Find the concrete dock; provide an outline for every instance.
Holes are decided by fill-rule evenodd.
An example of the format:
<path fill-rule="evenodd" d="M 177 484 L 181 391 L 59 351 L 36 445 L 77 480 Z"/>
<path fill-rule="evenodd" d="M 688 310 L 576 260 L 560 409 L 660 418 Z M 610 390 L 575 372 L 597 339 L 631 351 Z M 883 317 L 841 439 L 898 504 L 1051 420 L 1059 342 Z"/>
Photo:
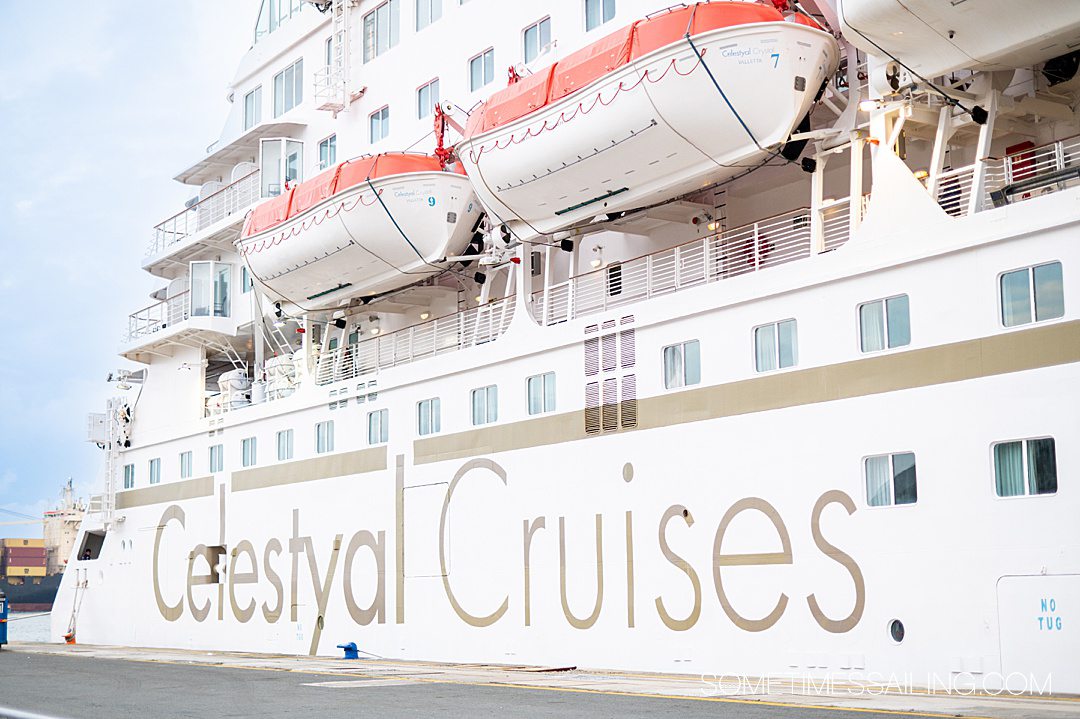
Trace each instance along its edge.
<path fill-rule="evenodd" d="M 374 717 L 611 717 L 621 719 L 659 715 L 775 719 L 840 719 L 864 716 L 957 717 L 1016 719 L 1080 717 L 1080 697 L 963 695 L 889 690 L 851 685 L 809 686 L 803 683 L 772 681 L 751 686 L 695 676 L 645 674 L 581 669 L 442 664 L 373 659 L 352 661 L 325 658 L 77 645 L 15 643 L 0 650 L 0 719 L 10 710 L 68 719 L 103 717 L 260 717 L 269 716 Z"/>

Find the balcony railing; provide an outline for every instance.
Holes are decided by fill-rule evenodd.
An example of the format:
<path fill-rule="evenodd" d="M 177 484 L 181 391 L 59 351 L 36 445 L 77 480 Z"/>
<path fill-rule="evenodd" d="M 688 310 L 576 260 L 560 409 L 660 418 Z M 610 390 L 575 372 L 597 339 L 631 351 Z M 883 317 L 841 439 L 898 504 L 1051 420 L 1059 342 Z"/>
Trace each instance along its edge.
<path fill-rule="evenodd" d="M 807 209 L 799 209 L 719 234 L 616 264 L 579 276 L 548 288 L 547 293 L 540 291 L 533 293 L 532 314 L 540 324 L 550 325 L 650 298 L 669 294 L 711 282 L 730 278 L 809 257 L 811 253 L 811 212 Z M 825 216 L 826 249 L 836 248 L 848 239 L 847 200 L 831 205 L 839 210 L 835 217 Z"/>
<path fill-rule="evenodd" d="M 201 230 L 211 226 L 229 216 L 242 212 L 260 200 L 260 171 L 256 170 L 202 199 L 190 207 L 159 224 L 154 229 L 154 236 L 146 252 L 147 257 L 155 256 Z"/>
<path fill-rule="evenodd" d="M 1080 185 L 1080 136 L 1061 140 L 1037 147 L 1022 150 L 1003 157 L 985 158 L 985 188 L 972 209 L 971 197 L 976 168 L 975 164 L 943 172 L 937 179 L 934 189 L 934 198 L 947 213 L 954 216 L 960 216 L 1005 204 L 1020 202 Z"/>
<path fill-rule="evenodd" d="M 129 315 L 129 323 L 124 342 L 131 342 L 158 332 L 164 329 L 189 319 L 189 302 L 190 290 L 188 290 Z"/>
<path fill-rule="evenodd" d="M 354 378 L 388 368 L 494 341 L 505 332 L 514 314 L 514 297 L 507 297 L 473 308 L 331 350 L 320 357 L 316 374 L 316 384 L 323 385 Z"/>

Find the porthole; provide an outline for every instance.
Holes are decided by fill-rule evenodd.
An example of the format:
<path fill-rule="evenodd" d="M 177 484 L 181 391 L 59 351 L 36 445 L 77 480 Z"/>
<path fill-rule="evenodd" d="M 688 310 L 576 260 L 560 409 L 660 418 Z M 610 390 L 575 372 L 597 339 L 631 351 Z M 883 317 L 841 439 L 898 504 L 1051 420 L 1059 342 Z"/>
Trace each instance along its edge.
<path fill-rule="evenodd" d="M 889 634 L 893 642 L 900 644 L 904 640 L 905 634 L 905 628 L 903 623 L 898 619 L 894 619 L 889 622 L 888 628 Z"/>

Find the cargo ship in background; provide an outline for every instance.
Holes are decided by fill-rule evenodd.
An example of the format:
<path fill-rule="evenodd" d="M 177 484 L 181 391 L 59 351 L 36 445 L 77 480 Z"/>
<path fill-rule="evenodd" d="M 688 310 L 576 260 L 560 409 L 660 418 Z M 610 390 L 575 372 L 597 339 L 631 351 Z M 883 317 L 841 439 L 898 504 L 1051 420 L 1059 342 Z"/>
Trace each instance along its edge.
<path fill-rule="evenodd" d="M 74 498 L 72 483 L 70 478 L 61 493 L 61 503 L 54 509 L 45 512 L 43 519 L 43 538 L 0 538 L 0 589 L 6 596 L 13 612 L 51 611 L 56 595 L 86 508 L 82 501 Z"/>

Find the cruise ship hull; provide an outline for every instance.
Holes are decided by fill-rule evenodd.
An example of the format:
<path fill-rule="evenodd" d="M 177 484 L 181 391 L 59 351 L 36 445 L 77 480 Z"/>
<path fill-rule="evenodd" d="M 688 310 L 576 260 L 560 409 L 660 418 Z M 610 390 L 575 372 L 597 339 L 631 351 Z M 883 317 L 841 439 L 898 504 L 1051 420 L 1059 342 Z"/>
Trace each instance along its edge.
<path fill-rule="evenodd" d="M 333 417 L 343 438 L 331 458 L 314 455 L 124 492 L 98 560 L 75 562 L 65 578 L 53 634 L 60 637 L 76 600 L 80 642 L 331 655 L 346 641 L 380 657 L 758 676 L 899 677 L 917 685 L 956 681 L 995 686 L 1051 682 L 1053 692 L 1080 692 L 1072 665 L 1078 638 L 1061 608 L 1080 600 L 1080 538 L 1072 528 L 1080 505 L 1068 485 L 1079 427 L 1062 389 L 1080 387 L 1080 320 L 1072 303 L 1061 320 L 1003 331 L 996 323 L 995 272 L 1049 259 L 1080 267 L 1072 191 L 1008 209 L 1011 230 L 1005 234 L 1002 208 L 959 221 L 943 214 L 923 232 L 863 235 L 836 251 L 539 329 L 522 301 L 507 334 L 494 343 L 379 373 L 379 401 L 400 408 L 400 430 L 376 447 L 362 441 L 366 403 L 350 381 L 299 392 L 270 414 L 224 426 L 227 441 L 295 426 L 298 440 L 318 421 Z M 541 368 L 559 372 L 559 411 L 531 417 L 511 398 L 498 425 L 466 427 L 464 399 L 443 394 L 445 432 L 420 438 L 406 428 L 416 401 L 439 394 L 446 375 L 461 389 L 498 381 L 509 391 Z M 1056 496 L 995 497 L 991 445 L 998 440 L 1032 436 L 1057 437 L 1062 488 Z M 803 336 L 799 367 L 732 381 L 717 374 L 743 374 L 748 357 L 724 349 L 756 322 L 787 316 L 796 307 Z M 912 345 L 861 356 L 849 321 L 858 300 L 911 291 Z M 625 401 L 604 404 L 601 428 L 593 432 L 580 402 L 590 378 L 582 344 L 591 333 L 618 334 L 631 328 L 637 339 L 610 343 L 623 355 L 604 371 L 624 389 L 631 374 L 637 379 L 632 418 Z M 868 507 L 861 463 L 867 455 L 909 450 L 918 457 L 918 502 L 908 506 Z M 673 392 L 661 388 L 660 347 L 698 337 L 705 357 L 702 384 Z M 326 405 L 327 388 L 351 400 L 331 412 Z M 819 362 L 834 347 L 848 347 L 844 361 Z M 901 644 L 889 632 L 894 619 L 907 628 Z M 946 307 L 954 323 L 933 322 Z"/>

